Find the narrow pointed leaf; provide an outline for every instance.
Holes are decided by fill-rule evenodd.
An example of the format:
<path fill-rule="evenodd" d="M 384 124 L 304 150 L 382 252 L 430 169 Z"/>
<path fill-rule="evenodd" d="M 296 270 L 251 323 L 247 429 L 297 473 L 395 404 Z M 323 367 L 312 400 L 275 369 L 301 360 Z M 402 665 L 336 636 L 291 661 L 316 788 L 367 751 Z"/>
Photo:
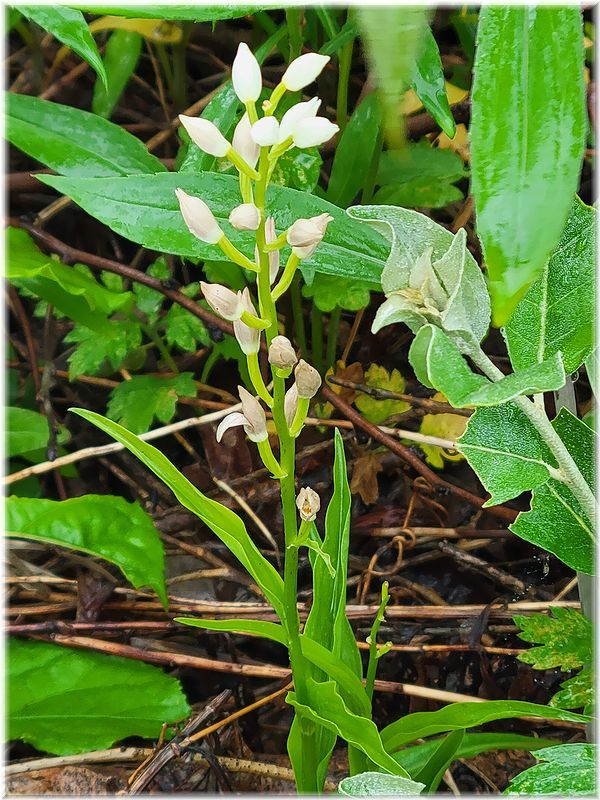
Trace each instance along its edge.
<path fill-rule="evenodd" d="M 287 647 L 288 641 L 286 633 L 283 627 L 279 624 L 261 620 L 241 619 L 212 620 L 196 618 L 175 617 L 173 621 L 183 624 L 208 630 L 245 634 L 270 639 L 279 643 Z"/>

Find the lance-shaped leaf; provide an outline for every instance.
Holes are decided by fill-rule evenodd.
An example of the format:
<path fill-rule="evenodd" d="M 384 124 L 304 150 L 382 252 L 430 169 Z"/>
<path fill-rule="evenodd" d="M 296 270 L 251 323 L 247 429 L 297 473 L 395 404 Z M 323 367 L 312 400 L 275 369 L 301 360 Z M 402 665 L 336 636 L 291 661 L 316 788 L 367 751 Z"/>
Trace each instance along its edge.
<path fill-rule="evenodd" d="M 113 743 L 131 736 L 139 736 L 155 739 L 159 736 L 163 724 L 184 720 L 191 712 L 178 681 L 162 672 L 159 668 L 126 658 L 98 653 L 75 650 L 51 643 L 11 639 L 8 646 L 7 673 L 8 722 L 7 731 L 9 739 L 23 739 L 43 751 L 65 755 L 109 748 Z"/>
<path fill-rule="evenodd" d="M 561 351 L 566 372 L 573 372 L 589 357 L 594 347 L 596 224 L 596 211 L 576 198 L 557 246 L 543 270 L 540 278 L 530 287 L 507 324 L 505 334 L 513 368 L 517 369 L 543 360 Z"/>
<path fill-rule="evenodd" d="M 449 106 L 444 74 L 438 46 L 430 28 L 428 28 L 422 38 L 420 53 L 416 60 L 412 75 L 412 85 L 420 100 L 449 138 L 453 138 L 456 131 L 456 124 Z"/>
<path fill-rule="evenodd" d="M 592 796 L 596 793 L 597 763 L 597 745 L 581 743 L 567 743 L 537 750 L 534 754 L 539 763 L 513 778 L 506 793 L 532 796 L 549 795 L 557 797 Z"/>
<path fill-rule="evenodd" d="M 152 586 L 166 607 L 167 599 L 164 577 L 164 552 L 161 540 L 150 516 L 136 503 L 128 503 L 121 497 L 91 494 L 61 501 L 33 498 L 10 497 L 5 505 L 7 531 L 9 536 L 31 539 L 82 551 L 107 560 L 119 567 L 134 587 Z"/>
<path fill-rule="evenodd" d="M 587 129 L 585 102 L 582 15 L 578 6 L 559 7 L 502 5 L 484 7 L 480 13 L 473 87 L 470 135 L 472 175 L 471 189 L 477 212 L 477 231 L 482 243 L 492 299 L 494 325 L 499 326 L 507 322 L 521 297 L 533 281 L 537 279 L 558 242 L 577 188 Z"/>
<path fill-rule="evenodd" d="M 91 14 L 121 16 L 129 18 L 185 21 L 200 22 L 214 22 L 220 20 L 233 19 L 255 13 L 264 8 L 274 9 L 274 6 L 241 5 L 202 5 L 196 4 L 142 5 L 101 5 L 76 3 L 71 5 Z"/>
<path fill-rule="evenodd" d="M 481 341 L 488 329 L 490 317 L 490 301 L 483 274 L 466 246 L 465 230 L 460 230 L 455 236 L 426 216 L 413 210 L 389 206 L 359 206 L 348 209 L 347 214 L 355 219 L 363 220 L 386 237 L 392 246 L 381 279 L 382 289 L 388 298 L 378 311 L 373 327 L 374 332 L 393 322 L 404 322 L 416 333 L 421 326 L 433 321 L 451 335 L 462 351 L 468 351 L 469 343 Z"/>
<path fill-rule="evenodd" d="M 283 581 L 275 569 L 263 556 L 248 534 L 243 521 L 232 511 L 204 495 L 181 474 L 163 453 L 116 423 L 94 412 L 81 409 L 69 409 L 91 422 L 123 445 L 138 458 L 171 489 L 182 505 L 195 514 L 215 533 L 252 576 L 281 618 L 285 617 L 283 609 Z"/>
<path fill-rule="evenodd" d="M 38 178 L 70 197 L 88 212 L 119 234 L 150 249 L 187 257 L 221 262 L 224 256 L 218 246 L 202 243 L 190 233 L 182 218 L 175 192 L 179 188 L 204 200 L 231 241 L 250 258 L 254 258 L 254 237 L 252 233 L 238 231 L 229 224 L 228 218 L 232 208 L 239 204 L 239 180 L 233 176 L 207 172 L 196 174 L 169 173 L 106 179 L 85 179 L 43 175 Z M 321 199 L 303 192 L 280 186 L 271 186 L 268 195 L 268 210 L 275 220 L 278 235 L 300 217 L 307 218 L 326 212 L 334 218 L 328 227 L 324 238 L 312 256 L 302 262 L 302 269 L 308 280 L 316 271 L 364 282 L 378 289 L 381 273 L 389 251 L 386 242 L 376 232 L 368 231 L 346 216 L 342 210 Z M 284 248 L 281 259 L 284 263 L 290 248 Z"/>
<path fill-rule="evenodd" d="M 409 358 L 418 379 L 425 385 L 436 389 L 444 394 L 453 407 L 476 406 L 492 406 L 505 403 L 518 396 L 559 389 L 564 383 L 565 377 L 560 354 L 556 354 L 548 360 L 511 374 L 494 383 L 483 376 L 472 372 L 458 348 L 443 331 L 433 325 L 426 325 L 419 330 L 411 346 Z"/>
<path fill-rule="evenodd" d="M 174 622 L 182 623 L 189 626 L 201 628 L 207 630 L 227 632 L 257 636 L 275 641 L 287 647 L 288 643 L 288 639 L 284 628 L 279 624 L 262 620 L 242 619 L 211 620 L 196 618 L 174 617 Z"/>

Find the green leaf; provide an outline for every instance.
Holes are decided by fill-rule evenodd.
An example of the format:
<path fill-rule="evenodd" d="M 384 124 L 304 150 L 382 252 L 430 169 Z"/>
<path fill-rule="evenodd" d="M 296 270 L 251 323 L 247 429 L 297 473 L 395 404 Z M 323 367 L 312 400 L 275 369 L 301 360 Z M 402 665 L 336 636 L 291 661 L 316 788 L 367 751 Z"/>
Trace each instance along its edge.
<path fill-rule="evenodd" d="M 51 102 L 31 96 L 7 93 L 6 98 L 7 121 L 5 134 L 10 142 L 33 158 L 59 173 L 79 178 L 104 177 L 117 177 L 140 174 L 164 172 L 165 168 L 159 160 L 149 153 L 142 142 L 119 126 L 94 114 L 69 106 Z"/>
<path fill-rule="evenodd" d="M 420 53 L 415 62 L 412 74 L 412 84 L 416 93 L 426 109 L 433 117 L 447 136 L 452 139 L 456 131 L 456 124 L 451 112 L 446 91 L 445 79 L 438 46 L 430 28 L 426 28 L 421 43 Z"/>
<path fill-rule="evenodd" d="M 156 375 L 136 375 L 122 382 L 112 390 L 107 408 L 107 416 L 123 425 L 133 433 L 139 434 L 149 430 L 155 418 L 163 424 L 170 423 L 175 413 L 177 400 L 181 397 L 196 397 L 197 391 L 192 372 L 185 372 L 175 376 L 167 377 Z"/>
<path fill-rule="evenodd" d="M 139 283 L 133 282 L 132 289 L 136 297 L 136 305 L 139 311 L 146 315 L 151 321 L 155 321 L 158 310 L 160 309 L 165 298 L 161 293 L 149 287 Z M 161 256 L 146 269 L 146 273 L 152 277 L 167 281 L 170 277 L 170 272 L 164 256 Z"/>
<path fill-rule="evenodd" d="M 463 160 L 452 150 L 432 147 L 427 141 L 421 141 L 417 143 L 409 143 L 400 151 L 386 151 L 381 154 L 379 164 L 376 183 L 382 186 L 389 184 L 406 183 L 422 178 L 426 178 L 432 182 L 445 183 L 453 183 L 459 181 L 467 175 Z M 451 240 L 447 239 L 449 245 Z"/>
<path fill-rule="evenodd" d="M 567 709 L 583 709 L 583 713 L 590 714 L 592 713 L 595 701 L 595 685 L 594 674 L 591 669 L 583 669 L 578 674 L 562 683 L 560 689 L 551 699 L 549 704 L 552 706 Z"/>
<path fill-rule="evenodd" d="M 271 9 L 275 6 L 237 5 L 187 5 L 175 4 L 142 6 L 144 5 L 116 6 L 110 5 L 104 6 L 100 5 L 75 3 L 70 5 L 88 13 L 99 15 L 105 15 L 120 16 L 130 18 L 206 22 L 214 22 L 227 19 L 232 19 L 252 14 L 264 8 Z"/>
<path fill-rule="evenodd" d="M 559 668 L 563 671 L 570 671 L 592 661 L 593 655 L 592 622 L 578 611 L 570 608 L 550 607 L 551 615 L 538 613 L 527 616 L 518 615 L 513 617 L 515 623 L 521 630 L 518 635 L 521 640 L 539 645 L 519 655 L 519 660 L 541 670 Z"/>
<path fill-rule="evenodd" d="M 97 413 L 81 409 L 69 409 L 74 413 L 78 414 L 121 443 L 135 455 L 171 489 L 181 504 L 200 518 L 218 537 L 247 570 L 272 604 L 281 619 L 285 618 L 283 607 L 283 581 L 275 569 L 262 555 L 248 534 L 242 520 L 234 512 L 204 495 L 179 472 L 164 454 L 154 447 L 128 431 L 123 427 Z"/>
<path fill-rule="evenodd" d="M 98 373 L 103 365 L 108 362 L 114 371 L 118 370 L 128 354 L 140 345 L 142 339 L 140 326 L 131 319 L 122 320 L 105 320 L 99 332 L 84 325 L 76 324 L 70 332 L 65 336 L 64 341 L 68 343 L 77 343 L 77 347 L 69 357 L 69 376 L 72 381 L 83 374 L 94 375 Z"/>
<path fill-rule="evenodd" d="M 208 345 L 210 341 L 209 333 L 202 321 L 178 304 L 173 304 L 162 320 L 165 331 L 165 338 L 169 347 L 176 346 L 187 352 L 195 352 L 198 343 Z"/>
<path fill-rule="evenodd" d="M 175 617 L 173 621 L 190 626 L 210 630 L 246 634 L 253 636 L 257 636 L 275 641 L 287 647 L 288 645 L 288 639 L 285 630 L 281 625 L 267 621 L 246 619 L 209 620 L 196 618 Z"/>
<path fill-rule="evenodd" d="M 106 87 L 107 79 L 105 69 L 92 36 L 82 13 L 66 6 L 56 5 L 36 5 L 32 6 L 24 5 L 19 5 L 19 10 L 22 15 L 37 24 L 75 52 L 93 68 Z"/>
<path fill-rule="evenodd" d="M 425 258 L 430 268 L 426 274 L 429 284 L 434 276 L 444 297 L 444 308 L 440 316 L 446 330 L 463 350 L 467 350 L 466 342 L 479 341 L 487 334 L 490 316 L 490 300 L 484 277 L 477 263 L 466 246 L 466 232 L 462 228 L 455 236 L 425 215 L 412 210 L 385 206 L 359 206 L 348 209 L 348 215 L 355 219 L 361 219 L 386 237 L 391 244 L 391 249 L 381 277 L 382 288 L 388 299 L 378 310 L 372 329 L 375 334 L 382 326 L 404 320 L 415 333 L 429 320 L 405 300 L 398 308 L 395 303 L 403 300 L 400 291 L 417 288 L 426 294 L 430 291 L 423 283 L 424 277 L 416 268 Z"/>
<path fill-rule="evenodd" d="M 336 148 L 326 195 L 327 200 L 335 205 L 345 208 L 352 202 L 365 183 L 378 140 L 382 117 L 380 104 L 376 93 L 371 93 L 357 106 L 341 136 Z"/>
<path fill-rule="evenodd" d="M 549 479 L 551 468 L 557 468 L 557 463 L 545 441 L 522 411 L 513 402 L 499 406 L 478 409 L 469 419 L 466 430 L 458 441 L 458 449 L 464 454 L 491 497 L 483 506 L 500 504 L 544 483 Z"/>
<path fill-rule="evenodd" d="M 381 737 L 384 747 L 391 752 L 417 739 L 448 731 L 470 728 L 497 720 L 530 716 L 545 719 L 557 719 L 576 722 L 588 722 L 590 717 L 563 710 L 521 701 L 507 700 L 505 701 L 463 702 L 450 704 L 434 712 L 418 712 L 407 715 L 385 727 L 381 733 Z"/>
<path fill-rule="evenodd" d="M 422 782 L 426 785 L 428 793 L 432 793 L 436 791 L 441 781 L 444 774 L 456 757 L 457 752 L 465 735 L 464 729 L 458 729 L 448 734 L 439 741 L 435 750 L 420 770 L 414 775 L 415 779 Z"/>
<path fill-rule="evenodd" d="M 401 146 L 403 141 L 403 132 L 399 110 L 401 99 L 404 92 L 411 80 L 415 61 L 422 47 L 423 38 L 426 31 L 429 12 L 424 6 L 404 6 L 358 7 L 357 14 L 368 61 L 377 83 L 385 113 L 385 125 L 390 143 L 395 147 Z"/>
<path fill-rule="evenodd" d="M 576 197 L 559 242 L 548 263 L 544 265 L 541 277 L 529 289 L 506 326 L 506 339 L 513 368 L 520 368 L 540 361 L 561 351 L 566 373 L 574 372 L 590 355 L 594 347 L 595 292 L 595 266 L 596 246 L 595 241 L 596 211 Z"/>
<path fill-rule="evenodd" d="M 133 736 L 155 739 L 159 736 L 163 723 L 173 723 L 187 717 L 191 711 L 178 681 L 153 666 L 126 658 L 84 651 L 78 651 L 50 643 L 9 639 L 7 664 L 8 738 L 24 740 L 42 751 L 63 755 L 100 750 L 111 747 L 114 742 Z"/>
<path fill-rule="evenodd" d="M 592 744 L 570 743 L 541 749 L 534 754 L 540 763 L 514 777 L 504 794 L 551 795 L 559 797 L 594 796 L 596 789 L 597 746 Z"/>
<path fill-rule="evenodd" d="M 156 591 L 164 606 L 168 605 L 164 575 L 164 552 L 160 538 L 151 518 L 138 503 L 128 503 L 121 497 L 91 494 L 62 501 L 11 497 L 7 500 L 5 508 L 7 532 L 9 536 L 32 539 L 82 551 L 105 559 L 118 566 L 135 588 L 150 586 Z"/>
<path fill-rule="evenodd" d="M 73 199 L 89 213 L 121 235 L 150 249 L 203 260 L 223 260 L 220 248 L 199 241 L 188 230 L 180 213 L 174 190 L 179 187 L 192 195 L 201 197 L 208 204 L 229 237 L 250 258 L 254 257 L 253 235 L 233 229 L 227 221 L 232 207 L 239 205 L 239 181 L 234 176 L 205 173 L 195 175 L 178 173 L 104 179 L 83 179 L 43 175 L 40 179 Z M 375 233 L 369 232 L 346 217 L 343 211 L 320 199 L 306 193 L 284 187 L 272 186 L 268 196 L 268 212 L 274 216 L 278 232 L 283 231 L 299 217 L 307 218 L 327 211 L 334 217 L 323 240 L 312 257 L 302 262 L 304 274 L 316 271 L 352 278 L 377 287 L 387 254 L 385 242 Z M 281 258 L 287 258 L 287 247 Z"/>
<path fill-rule="evenodd" d="M 349 711 L 337 690 L 334 682 L 319 683 L 309 677 L 307 683 L 310 706 L 299 703 L 294 692 L 290 692 L 285 700 L 292 705 L 301 716 L 332 731 L 363 752 L 378 766 L 394 775 L 410 776 L 389 754 L 383 746 L 377 727 L 370 719 L 353 714 Z"/>
<path fill-rule="evenodd" d="M 317 186 L 323 161 L 317 147 L 304 149 L 293 148 L 286 152 L 278 161 L 271 180 L 274 185 L 286 186 L 305 192 L 313 192 Z"/>
<path fill-rule="evenodd" d="M 367 394 L 360 394 L 353 403 L 367 419 L 374 424 L 379 425 L 391 416 L 405 412 L 410 408 L 410 404 L 402 400 L 386 399 L 378 399 Z M 364 375 L 364 383 L 370 387 L 382 389 L 393 392 L 404 393 L 406 389 L 406 381 L 400 372 L 393 368 L 390 373 L 383 367 L 372 363 Z"/>
<path fill-rule="evenodd" d="M 583 60 L 582 16 L 578 7 L 512 6 L 485 6 L 480 13 L 473 87 L 470 133 L 472 176 L 471 188 L 477 211 L 477 231 L 482 243 L 489 279 L 494 325 L 499 326 L 506 323 L 526 290 L 539 276 L 558 242 L 577 188 L 587 129 Z"/>
<path fill-rule="evenodd" d="M 589 520 L 571 491 L 564 483 L 552 479 L 534 489 L 530 511 L 521 513 L 509 529 L 522 538 L 539 546 L 554 554 L 570 567 L 590 575 L 594 573 L 596 539 L 593 522 Z M 590 427 L 563 408 L 552 423 L 575 461 L 590 488 L 594 489 L 594 455 L 597 445 L 597 435 Z"/>
<path fill-rule="evenodd" d="M 25 408 L 9 407 L 5 409 L 6 438 L 5 443 L 7 457 L 12 457 L 47 447 L 50 436 L 50 432 L 47 418 L 42 414 Z"/>
<path fill-rule="evenodd" d="M 444 183 L 433 183 L 430 177 L 421 177 L 402 184 L 389 184 L 376 191 L 373 200 L 377 204 L 398 206 L 413 208 L 421 207 L 426 208 L 441 208 L 464 197 L 462 191 L 453 185 Z"/>
<path fill-rule="evenodd" d="M 311 283 L 302 285 L 302 296 L 311 298 L 314 304 L 320 311 L 328 313 L 337 307 L 351 311 L 356 311 L 369 305 L 370 297 L 370 291 L 363 281 L 356 281 L 349 278 L 343 278 L 332 275 L 317 273 Z"/>
<path fill-rule="evenodd" d="M 107 80 L 107 87 L 96 80 L 92 101 L 92 111 L 101 117 L 109 119 L 120 98 L 122 93 L 135 70 L 140 56 L 143 40 L 141 35 L 135 31 L 123 30 L 116 30 L 110 36 L 105 47 L 104 63 Z"/>
<path fill-rule="evenodd" d="M 412 796 L 419 795 L 426 785 L 401 776 L 378 772 L 363 772 L 363 773 L 342 779 L 338 786 L 338 794 L 353 797 L 384 796 L 388 797 L 399 796 Z"/>
<path fill-rule="evenodd" d="M 432 386 L 443 393 L 452 407 L 477 406 L 491 406 L 503 404 L 518 396 L 559 389 L 565 383 L 565 376 L 560 354 L 556 354 L 546 361 L 512 373 L 496 382 L 472 372 L 458 348 L 443 331 L 433 325 L 425 325 L 419 329 L 409 351 L 409 359 L 418 379 L 426 386 Z"/>

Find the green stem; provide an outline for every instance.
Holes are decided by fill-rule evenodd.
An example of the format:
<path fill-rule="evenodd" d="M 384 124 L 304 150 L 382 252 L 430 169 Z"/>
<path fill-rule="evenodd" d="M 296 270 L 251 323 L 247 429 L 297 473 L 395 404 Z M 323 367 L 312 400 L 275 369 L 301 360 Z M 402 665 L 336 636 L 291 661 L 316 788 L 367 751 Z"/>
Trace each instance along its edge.
<path fill-rule="evenodd" d="M 338 79 L 337 94 L 336 117 L 337 123 L 340 129 L 340 133 L 343 133 L 347 123 L 348 117 L 348 88 L 351 68 L 354 43 L 354 37 L 343 46 L 338 55 Z"/>
<path fill-rule="evenodd" d="M 316 369 L 321 373 L 323 368 L 323 316 L 321 312 L 313 302 L 311 310 L 311 341 L 313 364 Z"/>
<path fill-rule="evenodd" d="M 303 45 L 302 18 L 302 13 L 303 9 L 299 6 L 285 8 L 285 11 L 288 30 L 289 50 L 289 60 L 292 61 L 301 54 Z"/>
<path fill-rule="evenodd" d="M 290 296 L 295 336 L 297 343 L 302 355 L 307 354 L 308 350 L 307 346 L 306 331 L 302 303 L 301 287 L 300 284 L 301 279 L 299 273 L 296 273 L 290 287 Z"/>
<path fill-rule="evenodd" d="M 257 353 L 247 355 L 246 359 L 250 378 L 257 394 L 266 404 L 271 409 L 273 405 L 273 400 L 264 382 L 261 372 Z"/>
<path fill-rule="evenodd" d="M 308 413 L 310 401 L 308 398 L 300 398 L 298 400 L 297 406 L 292 423 L 289 430 L 292 437 L 296 438 L 300 432 L 303 426 Z"/>
<path fill-rule="evenodd" d="M 256 442 L 258 450 L 264 465 L 272 474 L 276 478 L 281 480 L 286 477 L 285 469 L 281 466 L 275 457 L 271 448 L 268 438 Z"/>
<path fill-rule="evenodd" d="M 177 374 L 179 373 L 177 366 L 161 337 L 152 325 L 142 324 L 142 329 L 151 340 L 159 351 L 165 363 L 169 368 L 169 369 Z"/>
<path fill-rule="evenodd" d="M 300 259 L 293 253 L 291 253 L 288 259 L 283 272 L 277 284 L 272 291 L 272 296 L 274 301 L 278 300 L 287 290 L 291 284 L 298 267 L 300 263 Z"/>
<path fill-rule="evenodd" d="M 185 21 L 182 25 L 182 40 L 172 46 L 173 55 L 172 59 L 173 87 L 173 99 L 176 112 L 184 109 L 188 106 L 187 95 L 187 80 L 186 59 L 187 47 L 191 29 L 191 23 Z"/>
<path fill-rule="evenodd" d="M 563 481 L 568 486 L 591 522 L 596 519 L 596 501 L 592 491 L 583 477 L 573 458 L 551 423 L 546 414 L 538 405 L 525 396 L 521 396 L 512 400 L 527 417 L 544 440 L 553 454 L 559 466 Z M 497 382 L 505 376 L 493 363 L 480 347 L 473 349 L 468 355 L 480 370 L 491 380 Z"/>
<path fill-rule="evenodd" d="M 335 360 L 339 329 L 342 307 L 336 306 L 330 314 L 327 338 L 326 359 L 325 366 L 328 368 L 334 364 Z"/>
<path fill-rule="evenodd" d="M 377 175 L 382 148 L 384 135 L 383 130 L 383 125 L 380 124 L 379 130 L 368 171 L 364 183 L 361 198 L 361 204 L 365 205 L 370 203 L 373 197 L 375 188 Z"/>
<path fill-rule="evenodd" d="M 382 597 L 380 605 L 372 625 L 369 637 L 366 638 L 369 645 L 369 656 L 366 680 L 365 690 L 370 700 L 372 701 L 375 680 L 379 655 L 377 645 L 377 637 L 380 625 L 383 621 L 386 607 L 389 601 L 388 583 L 387 581 L 382 584 Z"/>

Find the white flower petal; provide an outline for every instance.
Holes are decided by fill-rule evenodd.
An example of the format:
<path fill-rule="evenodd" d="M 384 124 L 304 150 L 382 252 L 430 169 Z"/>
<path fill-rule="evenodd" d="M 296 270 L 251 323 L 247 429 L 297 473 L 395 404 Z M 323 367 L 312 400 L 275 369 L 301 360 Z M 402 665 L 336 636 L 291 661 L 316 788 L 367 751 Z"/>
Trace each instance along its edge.
<path fill-rule="evenodd" d="M 241 102 L 255 101 L 259 98 L 262 87 L 262 78 L 259 64 L 257 60 L 245 43 L 240 43 L 237 53 L 232 66 L 232 83 L 235 92 Z"/>
<path fill-rule="evenodd" d="M 217 428 L 216 437 L 217 442 L 220 442 L 225 432 L 231 428 L 239 426 L 247 426 L 248 422 L 242 413 L 238 412 L 233 412 L 222 419 Z"/>
<path fill-rule="evenodd" d="M 252 127 L 251 133 L 253 139 L 259 146 L 271 146 L 277 142 L 279 130 L 279 124 L 273 116 L 260 118 Z"/>

